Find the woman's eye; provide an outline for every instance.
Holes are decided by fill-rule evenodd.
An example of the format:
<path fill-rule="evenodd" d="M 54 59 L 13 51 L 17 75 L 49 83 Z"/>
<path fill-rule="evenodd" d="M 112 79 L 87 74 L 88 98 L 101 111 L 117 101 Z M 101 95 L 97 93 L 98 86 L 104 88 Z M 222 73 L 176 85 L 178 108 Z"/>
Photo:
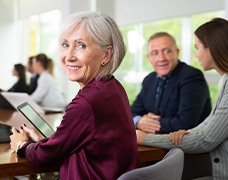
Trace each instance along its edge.
<path fill-rule="evenodd" d="M 85 49 L 86 47 L 87 46 L 83 43 L 81 43 L 77 46 L 79 46 L 79 48 Z"/>
<path fill-rule="evenodd" d="M 62 43 L 62 47 L 64 48 L 69 47 L 69 45 L 65 43 Z"/>

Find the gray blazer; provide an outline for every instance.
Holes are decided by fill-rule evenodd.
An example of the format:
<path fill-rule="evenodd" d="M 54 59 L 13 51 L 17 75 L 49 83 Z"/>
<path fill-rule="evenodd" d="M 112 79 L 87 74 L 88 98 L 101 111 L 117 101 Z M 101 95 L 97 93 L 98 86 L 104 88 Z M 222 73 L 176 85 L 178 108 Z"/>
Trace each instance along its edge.
<path fill-rule="evenodd" d="M 184 152 L 189 153 L 199 153 L 210 152 L 213 170 L 213 179 L 218 180 L 223 180 L 228 179 L 228 119 L 228 74 L 224 74 L 221 78 L 219 82 L 220 92 L 216 103 L 209 116 L 200 124 L 196 127 L 188 130 L 191 134 L 184 136 L 183 140 L 181 144 L 177 146 L 171 143 L 167 135 L 155 135 L 151 134 L 146 137 L 144 143 L 146 145 L 168 149 L 175 147 L 181 148 Z"/>

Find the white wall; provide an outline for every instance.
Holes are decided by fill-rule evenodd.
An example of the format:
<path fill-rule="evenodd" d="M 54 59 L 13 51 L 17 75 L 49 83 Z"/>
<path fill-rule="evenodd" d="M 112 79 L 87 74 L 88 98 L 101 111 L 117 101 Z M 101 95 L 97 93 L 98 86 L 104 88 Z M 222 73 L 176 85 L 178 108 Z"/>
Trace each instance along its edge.
<path fill-rule="evenodd" d="M 115 0 L 115 18 L 119 25 L 133 24 L 136 23 L 150 21 L 167 18 L 178 16 L 184 16 L 193 14 L 203 12 L 218 10 L 224 9 L 224 0 L 156 0 L 158 1 L 152 0 Z"/>
<path fill-rule="evenodd" d="M 17 27 L 15 21 L 15 14 L 14 12 L 15 8 L 14 4 L 14 0 L 0 0 L 0 52 L 0 88 L 3 89 L 8 89 L 13 84 L 15 80 L 12 76 L 12 75 L 11 71 L 13 67 L 12 64 L 19 62 L 17 49 L 18 49 Z"/>
<path fill-rule="evenodd" d="M 19 19 L 22 19 L 27 18 L 33 15 L 37 15 L 42 13 L 56 9 L 59 9 L 61 6 L 61 0 L 17 0 L 18 2 L 18 13 Z"/>
<path fill-rule="evenodd" d="M 225 16 L 228 20 L 228 0 L 224 0 L 224 1 L 225 6 L 224 4 L 225 7 L 226 12 L 225 10 Z"/>
<path fill-rule="evenodd" d="M 182 16 L 209 11 L 220 10 L 225 8 L 228 9 L 228 0 L 161 0 L 157 1 L 151 0 L 0 0 L 0 58 L 0 88 L 8 88 L 13 83 L 14 79 L 11 74 L 11 70 L 14 63 L 25 62 L 25 57 L 27 57 L 26 48 L 23 42 L 22 30 L 23 26 L 21 25 L 20 20 L 24 19 L 36 14 L 41 14 L 41 13 L 56 9 L 60 9 L 63 15 L 62 19 L 65 19 L 68 15 L 78 11 L 95 10 L 106 13 L 115 19 L 118 25 L 122 25 L 135 24 L 144 21 L 150 21 L 178 16 Z M 60 75 L 62 82 L 62 87 L 66 90 L 77 88 L 69 82 L 68 84 L 65 77 Z"/>

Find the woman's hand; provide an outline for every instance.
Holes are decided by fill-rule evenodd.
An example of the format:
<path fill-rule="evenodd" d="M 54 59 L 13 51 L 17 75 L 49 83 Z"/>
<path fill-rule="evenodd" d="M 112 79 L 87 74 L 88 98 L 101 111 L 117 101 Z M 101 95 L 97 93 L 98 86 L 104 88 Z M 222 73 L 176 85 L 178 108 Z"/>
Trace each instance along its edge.
<path fill-rule="evenodd" d="M 21 127 L 26 134 L 29 140 L 30 141 L 34 142 L 38 142 L 42 137 L 40 135 L 39 137 L 37 133 L 36 135 L 36 131 L 35 133 L 34 129 L 28 128 L 24 123 Z"/>
<path fill-rule="evenodd" d="M 13 149 L 15 151 L 19 150 L 17 149 L 19 148 L 25 143 L 28 141 L 28 138 L 25 132 L 21 129 L 19 130 L 14 127 L 12 129 L 12 133 L 13 133 L 10 137 L 11 143 L 10 141 L 11 149 Z"/>
<path fill-rule="evenodd" d="M 30 141 L 31 142 L 38 142 L 42 137 L 37 135 L 34 130 L 29 128 L 25 125 L 25 124 L 21 126 L 21 130 L 20 128 L 19 130 L 14 127 L 12 129 L 12 133 L 13 133 L 10 137 L 11 143 L 10 141 L 11 149 L 12 149 L 17 152 L 18 148 L 22 147 L 25 143 Z"/>
<path fill-rule="evenodd" d="M 147 134 L 147 133 L 144 132 L 140 130 L 136 130 L 137 139 L 137 143 L 140 145 L 143 145 L 144 144 L 144 140 Z"/>
<path fill-rule="evenodd" d="M 169 138 L 172 143 L 176 145 L 178 145 L 182 143 L 182 140 L 185 135 L 189 134 L 189 132 L 185 130 L 180 130 L 176 132 L 169 133 Z"/>

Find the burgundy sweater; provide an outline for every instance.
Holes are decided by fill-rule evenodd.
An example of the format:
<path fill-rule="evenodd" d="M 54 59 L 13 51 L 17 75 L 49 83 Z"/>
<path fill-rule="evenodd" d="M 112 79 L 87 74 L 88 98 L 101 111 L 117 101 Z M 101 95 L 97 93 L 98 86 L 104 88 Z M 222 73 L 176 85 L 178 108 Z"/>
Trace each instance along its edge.
<path fill-rule="evenodd" d="M 123 173 L 133 169 L 137 166 L 138 153 L 137 148 L 136 136 L 128 99 L 125 91 L 119 82 L 113 77 L 108 80 L 93 80 L 83 88 L 71 102 L 67 109 L 60 125 L 55 132 L 50 138 L 44 139 L 36 143 L 26 143 L 18 152 L 18 156 L 25 156 L 32 162 L 39 166 L 49 166 L 55 164 L 60 163 L 60 178 L 64 180 L 87 179 L 100 179 L 111 180 L 116 179 Z"/>

